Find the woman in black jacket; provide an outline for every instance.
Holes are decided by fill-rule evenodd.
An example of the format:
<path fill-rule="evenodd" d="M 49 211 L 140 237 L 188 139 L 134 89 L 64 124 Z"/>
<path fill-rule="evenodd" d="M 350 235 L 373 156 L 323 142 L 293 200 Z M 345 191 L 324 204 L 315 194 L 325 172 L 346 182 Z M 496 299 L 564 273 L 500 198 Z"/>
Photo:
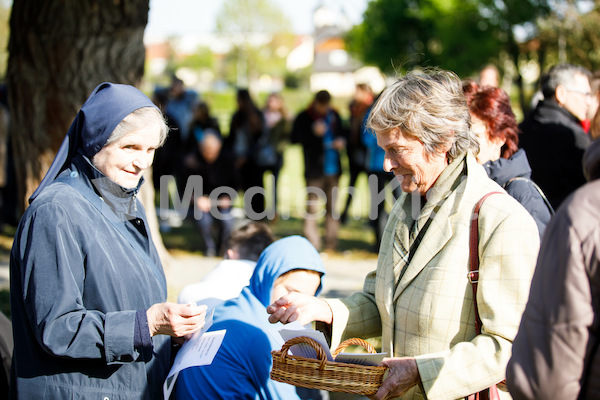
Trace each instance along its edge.
<path fill-rule="evenodd" d="M 535 220 L 541 237 L 553 213 L 553 209 L 542 191 L 531 179 L 531 170 L 524 150 L 518 148 L 518 125 L 510 104 L 510 99 L 503 89 L 486 86 L 480 88 L 475 82 L 468 82 L 463 87 L 471 116 L 472 129 L 478 137 L 480 144 L 480 151 L 477 156 L 477 161 L 483 165 L 489 176 L 525 207 Z"/>

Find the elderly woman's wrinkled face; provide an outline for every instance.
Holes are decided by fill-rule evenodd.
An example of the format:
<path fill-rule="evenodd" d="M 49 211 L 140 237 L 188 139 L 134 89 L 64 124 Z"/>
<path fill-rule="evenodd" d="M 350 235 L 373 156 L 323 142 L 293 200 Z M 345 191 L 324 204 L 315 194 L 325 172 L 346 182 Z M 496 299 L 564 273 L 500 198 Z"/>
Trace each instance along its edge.
<path fill-rule="evenodd" d="M 92 164 L 107 177 L 124 188 L 133 188 L 137 186 L 141 178 L 144 171 L 152 165 L 154 154 L 156 149 L 160 143 L 160 129 L 158 125 L 151 125 L 129 133 L 118 140 L 110 144 L 103 147 L 92 159 Z"/>
<path fill-rule="evenodd" d="M 388 172 L 393 172 L 396 177 L 401 183 L 401 188 L 403 192 L 411 193 L 417 191 L 423 196 L 433 186 L 437 179 L 448 164 L 446 151 L 432 155 L 426 153 L 425 148 L 422 142 L 412 137 L 403 135 L 399 129 L 395 128 L 388 132 L 380 132 L 376 133 L 377 141 L 378 145 L 385 151 L 384 165 L 384 170 Z"/>

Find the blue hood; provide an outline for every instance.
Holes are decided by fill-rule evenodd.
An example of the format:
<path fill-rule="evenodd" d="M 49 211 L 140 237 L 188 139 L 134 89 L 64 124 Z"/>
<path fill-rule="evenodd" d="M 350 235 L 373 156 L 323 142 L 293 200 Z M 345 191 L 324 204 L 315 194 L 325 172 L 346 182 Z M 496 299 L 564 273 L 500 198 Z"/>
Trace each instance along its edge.
<path fill-rule="evenodd" d="M 270 304 L 270 298 L 272 289 L 276 279 L 287 272 L 296 269 L 303 269 L 316 271 L 324 275 L 325 269 L 319 254 L 310 242 L 306 239 L 300 236 L 291 236 L 276 241 L 270 245 L 264 250 L 259 258 L 248 288 L 257 299 L 266 307 Z M 320 284 L 315 295 L 319 294 L 322 288 L 322 284 Z"/>

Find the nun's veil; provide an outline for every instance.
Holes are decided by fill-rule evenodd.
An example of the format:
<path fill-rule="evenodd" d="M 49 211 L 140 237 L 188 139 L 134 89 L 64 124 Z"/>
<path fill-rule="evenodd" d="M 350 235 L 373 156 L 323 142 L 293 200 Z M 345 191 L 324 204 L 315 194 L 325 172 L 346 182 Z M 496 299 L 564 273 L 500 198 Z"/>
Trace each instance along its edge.
<path fill-rule="evenodd" d="M 118 124 L 128 115 L 138 109 L 145 107 L 156 107 L 150 99 L 138 89 L 129 85 L 104 82 L 96 87 L 81 108 L 69 129 L 48 171 L 38 187 L 29 199 L 30 203 L 65 169 L 71 164 L 73 156 L 79 152 L 90 159 L 101 150 Z"/>

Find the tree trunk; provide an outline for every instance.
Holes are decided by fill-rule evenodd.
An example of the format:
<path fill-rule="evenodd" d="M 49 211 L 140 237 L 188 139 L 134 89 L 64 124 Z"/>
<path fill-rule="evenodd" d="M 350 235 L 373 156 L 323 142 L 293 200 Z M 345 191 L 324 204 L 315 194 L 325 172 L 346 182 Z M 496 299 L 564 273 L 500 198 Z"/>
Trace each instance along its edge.
<path fill-rule="evenodd" d="M 10 24 L 9 57 L 7 72 L 7 85 L 11 118 L 11 129 L 21 211 L 27 207 L 27 201 L 47 171 L 75 115 L 94 88 L 101 82 L 108 81 L 138 86 L 144 73 L 145 50 L 143 36 L 148 16 L 150 0 L 20 0 L 13 2 Z M 152 233 L 155 240 L 163 248 L 158 231 Z M 154 212 L 154 205 L 145 208 L 150 213 Z"/>

